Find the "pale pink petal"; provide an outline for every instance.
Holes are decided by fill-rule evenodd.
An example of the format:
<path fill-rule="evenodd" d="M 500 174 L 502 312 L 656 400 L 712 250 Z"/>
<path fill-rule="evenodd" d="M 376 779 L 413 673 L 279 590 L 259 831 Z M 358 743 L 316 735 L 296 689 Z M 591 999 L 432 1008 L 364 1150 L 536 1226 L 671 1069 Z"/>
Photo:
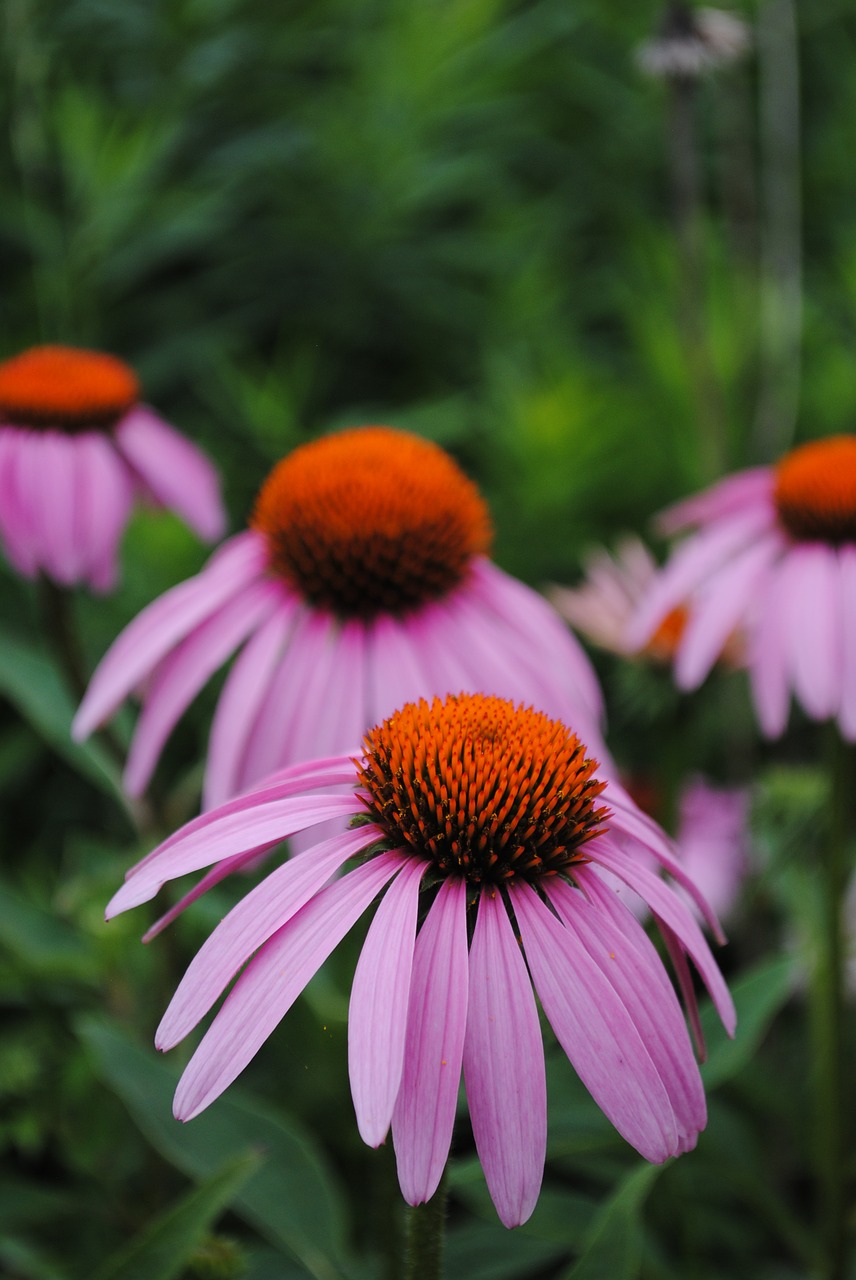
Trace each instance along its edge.
<path fill-rule="evenodd" d="M 217 1098 L 249 1063 L 321 965 L 394 874 L 409 860 L 407 855 L 386 852 L 359 867 L 321 891 L 265 943 L 242 972 L 184 1072 L 175 1095 L 174 1114 L 181 1120 L 190 1120 Z"/>
<path fill-rule="evenodd" d="M 520 883 L 509 890 L 533 983 L 557 1038 L 588 1091 L 622 1136 L 648 1160 L 658 1164 L 677 1151 L 679 1142 L 674 1113 L 667 1093 L 631 1016 L 575 934 L 567 930 L 527 884 Z"/>
<path fill-rule="evenodd" d="M 840 703 L 842 680 L 842 634 L 841 601 L 836 549 L 820 543 L 795 545 L 784 559 L 781 570 L 782 586 L 787 608 L 786 621 L 791 673 L 796 696 L 812 718 L 825 720 L 837 713 Z"/>
<path fill-rule="evenodd" d="M 145 790 L 167 738 L 183 713 L 199 691 L 249 634 L 269 616 L 280 600 L 279 590 L 275 582 L 257 580 L 241 591 L 186 637 L 159 665 L 148 688 L 132 739 L 123 779 L 124 788 L 130 796 L 139 796 Z"/>
<path fill-rule="evenodd" d="M 348 1053 L 350 1084 L 359 1131 L 364 1141 L 373 1148 L 385 1142 L 402 1077 L 420 884 L 429 864 L 412 858 L 389 887 L 378 908 L 362 949 L 353 980 L 348 1019 Z"/>
<path fill-rule="evenodd" d="M 237 972 L 263 944 L 317 894 L 346 861 L 371 844 L 377 836 L 375 827 L 361 827 L 316 845 L 311 852 L 294 858 L 276 868 L 223 918 L 195 956 L 175 992 L 156 1034 L 156 1046 L 165 1051 L 180 1042 L 205 1015 Z"/>
<path fill-rule="evenodd" d="M 712 787 L 703 777 L 694 777 L 685 785 L 679 798 L 676 842 L 679 848 L 682 864 L 719 916 L 725 916 L 732 910 L 747 871 L 747 823 L 750 799 L 748 787 Z"/>
<path fill-rule="evenodd" d="M 757 506 L 765 506 L 772 515 L 773 505 L 774 475 L 770 467 L 757 467 L 739 472 L 722 480 L 710 488 L 678 503 L 664 511 L 657 519 L 657 527 L 660 533 L 667 536 L 692 525 L 704 525 Z"/>
<path fill-rule="evenodd" d="M 755 622 L 750 632 L 748 659 L 751 689 L 760 727 L 766 737 L 777 737 L 784 731 L 788 716 L 790 696 L 787 629 L 788 598 L 788 582 L 781 563 L 771 569 L 769 578 L 757 601 Z"/>
<path fill-rule="evenodd" d="M 843 669 L 841 709 L 839 723 L 842 734 L 847 741 L 856 741 L 856 546 L 846 545 L 839 548 L 839 566 L 842 619 Z"/>
<path fill-rule="evenodd" d="M 516 1227 L 529 1219 L 539 1196 L 546 1152 L 547 1119 L 546 1084 L 542 1036 L 531 981 L 501 895 L 492 888 L 482 888 L 470 955 L 470 986 L 464 1058 L 464 1076 L 475 1143 L 490 1193 L 500 1218 L 506 1227 Z"/>
<path fill-rule="evenodd" d="M 319 614 L 311 625 L 316 637 L 312 645 L 313 660 L 303 674 L 300 692 L 284 744 L 283 763 L 314 758 L 357 748 L 366 729 L 364 684 L 365 680 L 364 627 L 358 622 L 341 623 L 330 615 Z M 288 663 L 290 654 L 285 654 L 284 663 Z"/>
<path fill-rule="evenodd" d="M 657 956 L 639 948 L 637 938 L 642 931 L 628 911 L 620 924 L 613 912 L 607 919 L 601 906 L 590 904 L 580 892 L 564 882 L 556 880 L 548 888 L 548 897 L 567 926 L 576 932 L 581 944 L 603 973 L 633 1020 L 664 1086 L 675 1114 L 680 1152 L 692 1149 L 707 1119 L 703 1086 L 681 1010 L 671 985 L 660 982 L 657 975 L 664 967 Z M 597 878 L 591 874 L 580 882 L 588 885 Z"/>
<path fill-rule="evenodd" d="M 118 574 L 118 546 L 132 509 L 134 496 L 133 486 L 128 473 L 105 436 L 94 433 L 86 433 L 76 437 L 79 456 L 75 520 L 75 535 L 80 547 L 86 576 L 94 590 L 110 590 Z"/>
<path fill-rule="evenodd" d="M 735 629 L 743 622 L 768 574 L 771 563 L 781 552 L 783 539 L 775 532 L 761 539 L 744 552 L 738 555 L 712 579 L 694 602 L 686 628 L 681 638 L 675 660 L 675 680 L 681 689 L 694 689 L 700 684 L 718 658 Z"/>
<path fill-rule="evenodd" d="M 22 503 L 29 512 L 33 539 L 38 551 L 39 565 L 48 576 L 58 583 L 69 585 L 76 580 L 79 562 L 78 548 L 73 541 L 75 504 L 74 491 L 77 470 L 74 439 L 52 431 L 32 432 L 25 450 L 21 450 L 18 460 L 18 484 Z"/>
<path fill-rule="evenodd" d="M 640 862 L 630 857 L 607 837 L 603 836 L 590 843 L 591 857 L 623 880 L 644 899 L 652 911 L 662 918 L 677 936 L 698 969 L 728 1034 L 733 1035 L 736 1017 L 732 998 L 698 925 L 690 911 L 669 886 Z"/>
<path fill-rule="evenodd" d="M 434 1194 L 445 1167 L 451 1143 L 461 1070 L 467 1013 L 468 971 L 466 919 L 466 886 L 464 880 L 448 879 L 443 882 L 417 938 L 414 958 L 402 1080 L 393 1116 L 392 1129 L 400 1186 L 406 1202 L 415 1205 L 427 1201 Z"/>
<path fill-rule="evenodd" d="M 269 695 L 274 675 L 289 637 L 298 603 L 281 595 L 277 610 L 249 639 L 234 662 L 224 684 L 215 710 L 209 739 L 203 791 L 203 809 L 210 809 L 222 803 L 240 790 L 239 781 L 242 776 L 242 765 L 252 727 L 264 702 Z"/>
<path fill-rule="evenodd" d="M 297 796 L 283 800 L 257 804 L 251 809 L 217 818 L 207 828 L 187 834 L 181 841 L 161 849 L 144 864 L 140 864 L 113 897 L 106 910 L 107 918 L 147 901 L 157 893 L 165 882 L 250 849 L 258 849 L 329 819 L 349 816 L 360 810 L 353 796 L 320 796 L 312 798 Z"/>
<path fill-rule="evenodd" d="M 369 726 L 379 723 L 408 702 L 446 692 L 431 688 L 418 647 L 414 642 L 414 634 L 405 623 L 381 614 L 366 631 L 366 703 Z"/>
<path fill-rule="evenodd" d="M 28 577 L 34 577 L 38 570 L 38 562 L 35 545 L 30 532 L 30 523 L 27 511 L 22 504 L 18 481 L 19 456 L 26 449 L 29 433 L 5 425 L 0 431 L 0 529 L 7 558 L 19 572 Z"/>
<path fill-rule="evenodd" d="M 142 479 L 146 487 L 161 505 L 175 512 L 204 540 L 213 542 L 222 537 L 226 527 L 226 515 L 220 494 L 219 480 L 213 464 L 201 450 L 160 418 L 148 406 L 138 405 L 125 415 L 114 431 L 116 446 Z"/>
<path fill-rule="evenodd" d="M 232 538 L 197 576 L 174 587 L 145 608 L 119 635 L 97 668 L 72 725 L 72 736 L 78 741 L 86 737 L 100 724 L 110 718 L 120 704 L 153 670 L 171 649 L 243 587 L 263 573 L 267 556 L 263 542 L 253 531 Z"/>
<path fill-rule="evenodd" d="M 673 966 L 685 1006 L 700 1062 L 706 1061 L 707 1055 L 704 1034 L 699 1011 L 695 987 L 684 947 L 675 933 L 657 913 L 652 913 L 654 920 Z"/>
<path fill-rule="evenodd" d="M 748 511 L 729 517 L 697 534 L 690 535 L 675 551 L 655 582 L 628 629 L 628 645 L 635 650 L 643 646 L 672 609 L 684 603 L 705 581 L 737 552 L 751 545 L 759 537 L 769 531 L 772 521 L 766 508 L 752 507 Z"/>

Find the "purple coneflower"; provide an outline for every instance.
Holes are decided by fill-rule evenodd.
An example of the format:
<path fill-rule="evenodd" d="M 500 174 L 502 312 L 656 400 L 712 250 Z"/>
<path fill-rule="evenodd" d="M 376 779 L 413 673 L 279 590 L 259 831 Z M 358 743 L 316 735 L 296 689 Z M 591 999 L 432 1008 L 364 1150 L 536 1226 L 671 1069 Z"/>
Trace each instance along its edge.
<path fill-rule="evenodd" d="M 405 706 L 365 735 L 361 756 L 329 759 L 286 769 L 245 795 L 189 823 L 135 867 L 106 910 L 109 917 L 151 899 L 166 881 L 215 864 L 169 918 L 212 883 L 290 835 L 333 819 L 351 818 L 351 827 L 280 864 L 222 920 L 188 967 L 155 1037 L 160 1049 L 172 1048 L 199 1023 L 238 972 L 242 971 L 181 1077 L 174 1114 L 187 1121 L 213 1102 L 247 1065 L 344 934 L 383 892 L 355 971 L 349 1014 L 349 1070 L 359 1131 L 372 1147 L 383 1143 L 391 1126 L 403 1196 L 414 1205 L 433 1196 L 449 1154 L 462 1069 L 475 1142 L 498 1214 L 507 1227 L 525 1222 L 537 1202 L 545 1158 L 547 1118 L 543 1047 L 535 994 L 578 1075 L 620 1134 L 653 1163 L 691 1149 L 707 1119 L 703 1089 L 679 1003 L 656 950 L 641 926 L 600 878 L 604 869 L 624 880 L 648 903 L 675 966 L 693 1025 L 699 1021 L 686 955 L 695 963 L 730 1034 L 734 1026 L 734 1005 L 699 927 L 684 900 L 645 864 L 651 855 L 695 899 L 715 929 L 715 920 L 657 825 L 643 815 L 617 783 L 600 781 L 583 742 L 559 721 L 499 698 L 465 694 Z"/>
<path fill-rule="evenodd" d="M 550 714 L 571 719 L 597 741 L 601 702 L 596 677 L 582 649 L 540 595 L 499 570 L 486 556 L 491 534 L 489 511 L 475 486 L 439 446 L 405 432 L 376 426 L 349 430 L 302 446 L 278 464 L 261 488 L 248 530 L 225 542 L 198 576 L 176 587 L 145 609 L 121 634 L 96 670 L 74 724 L 79 739 L 110 717 L 130 692 L 139 691 L 143 702 L 124 778 L 130 795 L 143 792 L 168 734 L 208 678 L 243 644 L 222 691 L 212 726 L 203 805 L 218 804 L 289 763 L 353 750 L 366 729 L 412 698 L 469 689 L 536 703 Z"/>
<path fill-rule="evenodd" d="M 211 542 L 223 535 L 225 519 L 216 473 L 208 458 L 139 400 L 139 383 L 131 368 L 109 354 L 49 344 L 32 348 L 0 364 L 0 539 L 7 557 L 17 570 L 30 579 L 42 574 L 64 587 L 84 582 L 98 592 L 111 589 L 117 578 L 117 547 L 138 495 L 173 510 L 201 537 Z"/>
<path fill-rule="evenodd" d="M 675 672 L 678 685 L 689 690 L 701 683 L 736 627 L 745 635 L 748 665 L 756 710 L 763 733 L 772 737 L 782 733 L 787 722 L 791 689 L 809 716 L 820 721 L 835 717 L 845 739 L 856 740 L 856 436 L 839 436 L 803 445 L 784 456 L 775 466 L 741 471 L 668 511 L 660 522 L 665 533 L 697 528 L 675 552 L 655 582 L 632 627 L 631 644 L 644 645 L 670 611 L 684 604 L 691 612 L 677 649 Z"/>

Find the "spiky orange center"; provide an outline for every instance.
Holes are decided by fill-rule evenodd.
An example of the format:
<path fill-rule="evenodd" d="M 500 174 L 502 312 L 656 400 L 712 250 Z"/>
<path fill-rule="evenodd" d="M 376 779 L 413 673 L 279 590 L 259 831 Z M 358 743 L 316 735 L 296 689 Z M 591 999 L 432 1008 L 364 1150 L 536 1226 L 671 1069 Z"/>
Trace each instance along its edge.
<path fill-rule="evenodd" d="M 0 417 L 7 422 L 35 427 L 55 427 L 71 432 L 112 426 L 139 398 L 139 382 L 132 370 L 120 360 L 106 353 L 54 345 L 30 348 L 0 364 Z"/>
<path fill-rule="evenodd" d="M 369 619 L 383 613 L 399 616 L 426 602 L 443 596 L 462 581 L 474 556 L 488 550 L 491 536 L 490 517 L 478 490 L 446 452 L 429 441 L 389 427 L 371 426 L 345 431 L 299 447 L 275 467 L 260 491 L 250 522 L 267 539 L 272 567 L 309 602 L 344 617 Z"/>
<path fill-rule="evenodd" d="M 774 500 L 780 521 L 788 533 L 800 540 L 821 541 L 833 544 L 856 541 L 856 436 L 842 435 L 799 446 L 780 460 L 775 470 Z"/>
<path fill-rule="evenodd" d="M 367 804 L 372 820 L 384 829 L 393 845 L 408 847 L 433 863 L 439 874 L 462 876 L 472 883 L 502 883 L 518 877 L 531 882 L 557 874 L 584 858 L 583 845 L 599 832 L 609 810 L 594 803 L 607 785 L 596 778 L 597 761 L 587 757 L 585 745 L 567 727 L 543 714 L 502 699 L 476 694 L 464 694 L 406 705 L 365 736 L 365 761 L 357 769 L 369 798 Z"/>

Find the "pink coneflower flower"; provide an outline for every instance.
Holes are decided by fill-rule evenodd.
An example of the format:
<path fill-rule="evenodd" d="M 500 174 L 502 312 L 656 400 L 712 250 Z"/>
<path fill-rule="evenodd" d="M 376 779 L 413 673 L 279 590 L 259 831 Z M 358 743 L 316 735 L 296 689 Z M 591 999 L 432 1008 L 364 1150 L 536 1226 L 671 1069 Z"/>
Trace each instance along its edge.
<path fill-rule="evenodd" d="M 182 713 L 213 672 L 243 645 L 223 688 L 212 726 L 203 805 L 215 805 L 289 763 L 351 750 L 367 729 L 409 699 L 467 688 L 536 703 L 587 728 L 599 722 L 600 692 L 588 659 L 545 600 L 500 570 L 486 557 L 491 531 L 488 509 L 474 485 L 438 445 L 384 426 L 348 430 L 300 447 L 278 464 L 261 488 L 248 529 L 223 545 L 197 577 L 173 589 L 143 611 L 118 638 L 97 669 L 76 718 L 74 732 L 81 739 L 108 718 L 132 691 L 141 691 L 143 703 L 124 779 L 130 794 L 143 792 L 166 738 Z"/>
<path fill-rule="evenodd" d="M 702 494 L 676 505 L 661 520 L 667 534 L 695 526 L 696 530 L 673 555 L 656 581 L 632 628 L 631 643 L 643 646 L 672 608 L 692 601 L 689 620 L 677 650 L 675 673 L 678 685 L 689 690 L 702 682 L 735 626 L 744 631 L 753 697 L 762 731 L 770 737 L 780 735 L 786 726 L 791 689 L 809 716 L 821 720 L 835 717 L 845 739 L 856 740 L 856 436 L 839 436 L 797 447 L 773 467 L 749 469 L 729 477 Z"/>
<path fill-rule="evenodd" d="M 688 780 L 681 792 L 678 803 L 678 822 L 675 840 L 681 865 L 719 918 L 727 921 L 734 909 L 748 870 L 748 824 L 750 797 L 746 787 L 713 787 L 703 776 L 697 775 Z"/>
<path fill-rule="evenodd" d="M 349 1071 L 358 1127 L 367 1144 L 378 1146 L 391 1128 L 402 1192 L 412 1205 L 432 1197 L 448 1158 L 462 1068 L 476 1145 L 499 1217 L 510 1227 L 527 1220 L 538 1197 L 545 1157 L 547 1108 L 543 1048 L 535 995 L 582 1081 L 620 1134 L 654 1163 L 692 1148 L 707 1119 L 702 1085 L 677 998 L 656 950 L 642 928 L 600 878 L 605 869 L 631 885 L 648 903 L 672 958 L 694 1025 L 698 1014 L 686 957 L 693 959 L 728 1030 L 735 1026 L 732 1001 L 695 918 L 681 897 L 640 858 L 651 856 L 693 896 L 715 927 L 715 921 L 657 825 L 643 816 L 618 784 L 601 782 L 580 738 L 555 719 L 497 698 L 465 694 L 405 706 L 365 735 L 362 754 L 291 767 L 244 796 L 189 823 L 134 868 L 106 910 L 109 917 L 151 899 L 166 881 L 214 865 L 166 919 L 172 918 L 211 884 L 293 833 L 336 819 L 352 818 L 351 828 L 305 850 L 276 868 L 223 919 L 188 967 L 155 1037 L 161 1050 L 173 1047 L 204 1017 L 237 973 L 241 973 L 181 1077 L 174 1113 L 186 1121 L 210 1105 L 243 1070 L 347 931 L 385 889 L 365 941 L 354 977 L 349 1016 Z"/>
<path fill-rule="evenodd" d="M 117 548 L 138 494 L 175 511 L 199 536 L 211 542 L 223 535 L 225 520 L 216 473 L 205 455 L 139 401 L 139 382 L 131 369 L 112 355 L 62 346 L 39 346 L 0 363 L 0 540 L 10 562 L 27 578 L 43 574 L 65 587 L 84 582 L 96 591 L 109 591 L 117 577 Z"/>

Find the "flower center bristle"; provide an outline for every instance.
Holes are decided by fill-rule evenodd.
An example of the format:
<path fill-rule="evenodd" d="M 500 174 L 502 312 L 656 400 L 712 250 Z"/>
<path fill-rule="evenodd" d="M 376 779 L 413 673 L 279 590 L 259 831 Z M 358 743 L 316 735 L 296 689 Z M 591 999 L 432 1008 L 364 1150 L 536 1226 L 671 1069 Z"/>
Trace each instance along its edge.
<path fill-rule="evenodd" d="M 488 551 L 491 535 L 490 517 L 477 488 L 439 446 L 411 434 L 380 425 L 348 430 L 299 447 L 276 466 L 261 489 L 250 522 L 268 542 L 272 568 L 312 604 L 341 616 L 368 620 L 383 613 L 398 616 L 446 594 L 462 581 L 474 556 Z"/>
<path fill-rule="evenodd" d="M 836 545 L 846 542 L 856 542 L 856 436 L 842 435 L 799 446 L 781 459 L 775 470 L 774 500 L 779 518 L 786 531 L 799 540 L 822 541 Z"/>
<path fill-rule="evenodd" d="M 0 364 L 0 417 L 8 423 L 34 427 L 58 428 L 70 432 L 96 428 L 104 429 L 114 425 L 139 398 L 139 383 L 133 371 L 119 359 L 105 353 L 55 345 L 46 345 L 29 349 Z"/>
<path fill-rule="evenodd" d="M 529 708 L 517 707 L 510 701 L 478 694 L 462 694 L 406 705 L 365 736 L 365 760 L 356 763 L 372 820 L 385 830 L 395 846 L 409 847 L 433 863 L 439 874 L 464 876 L 470 883 L 503 883 L 518 877 L 531 882 L 557 874 L 584 858 L 583 845 L 601 831 L 609 810 L 594 804 L 606 785 L 595 777 L 598 762 L 586 756 L 586 747 L 563 724 Z"/>

